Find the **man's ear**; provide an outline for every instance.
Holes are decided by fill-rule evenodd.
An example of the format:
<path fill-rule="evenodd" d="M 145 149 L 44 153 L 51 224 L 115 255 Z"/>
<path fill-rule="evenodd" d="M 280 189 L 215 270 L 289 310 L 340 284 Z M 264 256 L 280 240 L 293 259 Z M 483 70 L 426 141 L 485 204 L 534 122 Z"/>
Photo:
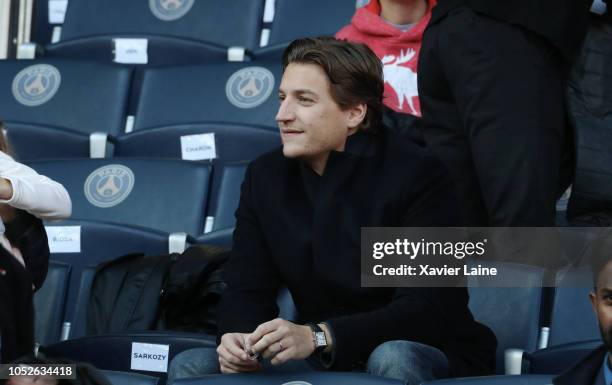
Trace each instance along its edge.
<path fill-rule="evenodd" d="M 589 298 L 594 312 L 597 317 L 597 301 L 596 294 L 594 291 L 589 293 Z M 596 290 L 596 289 L 597 288 L 593 289 Z"/>
<path fill-rule="evenodd" d="M 367 111 L 367 104 L 361 103 L 350 107 L 346 110 L 347 126 L 349 129 L 349 134 L 352 134 L 357 131 L 357 127 L 362 123 L 365 118 Z"/>

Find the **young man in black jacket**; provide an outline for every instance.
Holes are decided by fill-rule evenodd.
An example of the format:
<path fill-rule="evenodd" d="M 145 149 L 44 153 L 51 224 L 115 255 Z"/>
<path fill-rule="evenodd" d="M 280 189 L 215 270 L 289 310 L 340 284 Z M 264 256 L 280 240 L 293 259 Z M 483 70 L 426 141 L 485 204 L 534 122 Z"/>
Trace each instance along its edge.
<path fill-rule="evenodd" d="M 443 168 L 432 155 L 417 145 L 389 133 L 381 124 L 383 85 L 381 62 L 367 46 L 326 38 L 296 40 L 286 49 L 283 60 L 284 73 L 279 89 L 280 108 L 276 117 L 284 147 L 262 156 L 250 164 L 243 182 L 231 257 L 226 266 L 227 289 L 218 308 L 219 337 L 218 358 L 222 373 L 250 372 L 262 369 L 260 363 L 248 354 L 260 355 L 274 365 L 307 360 L 314 369 L 350 370 L 361 369 L 379 375 L 402 379 L 410 384 L 441 377 L 486 374 L 494 370 L 495 338 L 489 329 L 474 320 L 468 308 L 467 288 L 366 288 L 360 286 L 360 229 L 367 226 L 451 226 L 457 224 L 456 205 L 452 182 Z M 299 322 L 277 318 L 276 294 L 283 285 L 289 288 L 299 314 Z M 175 362 L 168 377 L 195 375 L 197 370 L 189 370 Z M 190 361 L 188 351 L 181 361 Z"/>

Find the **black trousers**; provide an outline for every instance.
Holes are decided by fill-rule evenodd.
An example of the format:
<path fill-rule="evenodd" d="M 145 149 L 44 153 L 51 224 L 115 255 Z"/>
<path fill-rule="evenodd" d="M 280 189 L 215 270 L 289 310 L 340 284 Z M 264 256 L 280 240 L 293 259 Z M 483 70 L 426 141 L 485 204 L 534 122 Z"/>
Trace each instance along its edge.
<path fill-rule="evenodd" d="M 458 6 L 438 21 L 428 26 L 423 39 L 418 68 L 418 85 L 423 117 L 423 132 L 427 146 L 431 148 L 448 168 L 456 184 L 461 201 L 464 224 L 470 226 L 554 226 L 555 204 L 560 182 L 561 159 L 568 135 L 565 113 L 565 65 L 560 53 L 543 38 L 522 28 L 478 14 L 466 6 Z"/>
<path fill-rule="evenodd" d="M 1 344 L 0 351 L 0 363 L 8 363 L 24 355 L 32 355 L 34 340 L 34 320 L 33 297 L 32 280 L 29 272 L 11 255 L 0 245 L 0 340 Z"/>

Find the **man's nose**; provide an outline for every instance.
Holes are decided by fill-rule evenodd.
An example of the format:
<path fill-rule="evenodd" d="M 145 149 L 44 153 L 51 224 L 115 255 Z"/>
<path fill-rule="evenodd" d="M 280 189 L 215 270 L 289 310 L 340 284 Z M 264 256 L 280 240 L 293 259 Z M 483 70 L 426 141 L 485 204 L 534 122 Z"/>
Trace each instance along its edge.
<path fill-rule="evenodd" d="M 291 106 L 291 103 L 286 99 L 284 99 L 281 103 L 275 119 L 276 119 L 277 122 L 282 122 L 289 121 L 293 120 L 295 116 L 294 115 L 293 110 Z"/>

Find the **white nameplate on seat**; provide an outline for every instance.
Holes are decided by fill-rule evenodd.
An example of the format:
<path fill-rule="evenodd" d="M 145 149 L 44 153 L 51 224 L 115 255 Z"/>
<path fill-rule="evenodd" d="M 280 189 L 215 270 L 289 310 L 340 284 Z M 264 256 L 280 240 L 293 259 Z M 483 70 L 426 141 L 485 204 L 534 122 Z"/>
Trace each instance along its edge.
<path fill-rule="evenodd" d="M 68 3 L 68 0 L 48 0 L 48 20 L 49 24 L 64 24 L 65 15 Z"/>
<path fill-rule="evenodd" d="M 131 370 L 139 370 L 166 373 L 168 368 L 169 349 L 169 345 L 156 344 L 140 343 L 136 342 L 132 343 L 131 366 Z"/>
<path fill-rule="evenodd" d="M 148 39 L 132 38 L 115 38 L 114 41 L 114 61 L 118 63 L 127 64 L 148 64 Z"/>
<path fill-rule="evenodd" d="M 182 156 L 182 160 L 208 160 L 215 159 L 217 156 L 216 152 L 215 133 L 207 133 L 205 134 L 185 135 L 180 138 L 181 142 Z"/>
<path fill-rule="evenodd" d="M 49 245 L 50 253 L 81 253 L 81 226 L 45 226 Z"/>

